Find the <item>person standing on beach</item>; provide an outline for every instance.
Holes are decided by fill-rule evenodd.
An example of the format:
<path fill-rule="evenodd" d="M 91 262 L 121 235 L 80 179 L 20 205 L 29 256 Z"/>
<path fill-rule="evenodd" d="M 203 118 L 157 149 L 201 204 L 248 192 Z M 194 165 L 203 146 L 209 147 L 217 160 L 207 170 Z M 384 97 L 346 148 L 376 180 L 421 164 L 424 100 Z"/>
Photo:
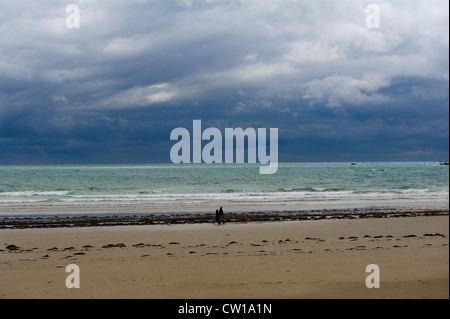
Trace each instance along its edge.
<path fill-rule="evenodd" d="M 219 215 L 219 221 L 220 219 L 219 225 L 221 221 L 224 225 L 224 214 L 222 206 L 221 206 L 218 213 Z"/>
<path fill-rule="evenodd" d="M 220 217 L 219 210 L 216 209 L 215 220 L 215 221 L 213 222 L 215 226 L 216 222 L 220 225 Z"/>

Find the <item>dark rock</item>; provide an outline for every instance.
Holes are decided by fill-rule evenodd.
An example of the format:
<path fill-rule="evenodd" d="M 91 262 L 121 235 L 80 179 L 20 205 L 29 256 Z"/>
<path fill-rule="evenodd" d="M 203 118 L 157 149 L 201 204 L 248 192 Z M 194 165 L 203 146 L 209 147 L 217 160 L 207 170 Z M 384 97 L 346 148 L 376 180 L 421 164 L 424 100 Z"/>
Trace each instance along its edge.
<path fill-rule="evenodd" d="M 422 235 L 428 237 L 437 236 L 445 238 L 445 235 L 438 233 L 433 234 L 429 233 Z"/>
<path fill-rule="evenodd" d="M 119 247 L 121 248 L 126 247 L 125 244 L 121 243 L 117 244 L 108 244 L 101 247 L 104 248 L 108 248 Z"/>

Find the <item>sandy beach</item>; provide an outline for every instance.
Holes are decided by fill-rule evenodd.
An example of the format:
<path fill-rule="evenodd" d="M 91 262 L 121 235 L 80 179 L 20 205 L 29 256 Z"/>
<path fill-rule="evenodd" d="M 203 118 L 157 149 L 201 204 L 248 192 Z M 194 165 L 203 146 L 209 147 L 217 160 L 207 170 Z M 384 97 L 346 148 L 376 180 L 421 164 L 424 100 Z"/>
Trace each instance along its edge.
<path fill-rule="evenodd" d="M 422 216 L 395 218 L 345 219 L 329 219 L 277 222 L 227 224 L 218 226 L 207 223 L 192 224 L 63 228 L 0 229 L 0 298 L 201 298 L 390 298 L 449 298 L 449 223 L 447 210 L 446 216 Z M 365 282 L 368 275 L 365 271 L 368 264 L 377 264 L 380 270 L 380 288 L 367 289 Z M 65 284 L 68 275 L 65 271 L 68 264 L 77 264 L 80 270 L 80 288 L 68 289 Z"/>

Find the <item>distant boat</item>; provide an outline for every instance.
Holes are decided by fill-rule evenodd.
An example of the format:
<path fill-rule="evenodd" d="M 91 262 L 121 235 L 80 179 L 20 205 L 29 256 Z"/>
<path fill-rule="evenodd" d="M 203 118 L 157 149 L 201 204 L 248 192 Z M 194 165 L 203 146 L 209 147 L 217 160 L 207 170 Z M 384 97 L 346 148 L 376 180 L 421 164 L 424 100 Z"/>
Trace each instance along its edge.
<path fill-rule="evenodd" d="M 354 162 L 349 165 L 357 165 L 357 163 L 354 163 Z"/>
<path fill-rule="evenodd" d="M 449 163 L 450 162 L 441 162 L 440 165 L 447 165 L 448 167 Z"/>

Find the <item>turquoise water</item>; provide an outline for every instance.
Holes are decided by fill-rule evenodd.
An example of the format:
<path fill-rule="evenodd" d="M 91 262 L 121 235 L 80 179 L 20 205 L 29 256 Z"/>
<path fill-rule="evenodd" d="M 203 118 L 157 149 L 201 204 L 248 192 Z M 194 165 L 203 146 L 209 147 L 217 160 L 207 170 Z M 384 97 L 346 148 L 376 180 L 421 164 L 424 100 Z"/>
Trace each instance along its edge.
<path fill-rule="evenodd" d="M 199 164 L 124 165 L 62 166 L 0 166 L 0 206 L 5 207 L 12 205 L 42 203 L 69 203 L 86 204 L 119 203 L 123 204 L 132 203 L 178 205 L 196 200 L 206 202 L 213 199 L 244 201 L 263 201 L 267 202 L 297 200 L 321 201 L 358 198 L 413 199 L 433 200 L 438 199 L 448 199 L 449 187 L 449 174 L 448 167 L 435 162 L 391 163 L 382 163 L 378 162 L 353 165 L 349 163 L 288 163 L 280 164 L 277 172 L 272 175 L 259 175 L 259 164 Z"/>

